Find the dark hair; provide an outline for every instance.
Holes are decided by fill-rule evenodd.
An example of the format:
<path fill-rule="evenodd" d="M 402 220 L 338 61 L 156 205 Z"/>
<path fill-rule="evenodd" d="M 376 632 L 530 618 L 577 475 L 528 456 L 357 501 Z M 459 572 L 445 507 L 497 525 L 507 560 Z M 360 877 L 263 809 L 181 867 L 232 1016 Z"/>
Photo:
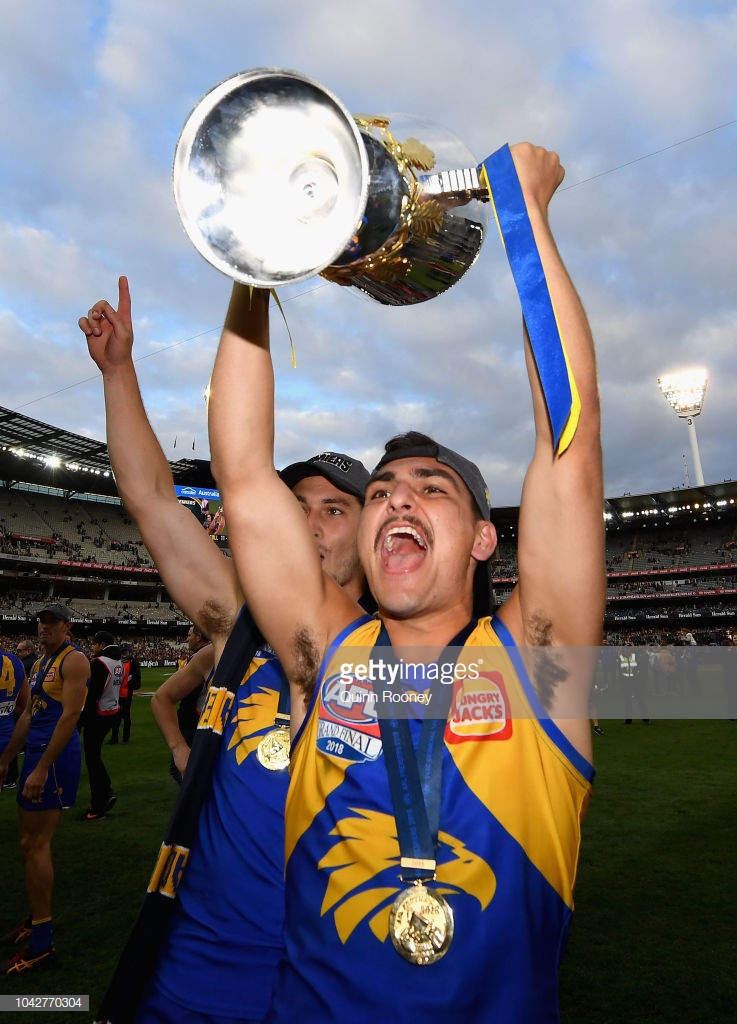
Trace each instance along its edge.
<path fill-rule="evenodd" d="M 385 453 L 396 452 L 406 448 L 414 448 L 429 445 L 436 446 L 437 442 L 428 435 L 417 431 L 411 430 L 395 436 L 389 439 L 385 444 L 384 449 Z"/>
<path fill-rule="evenodd" d="M 385 455 L 377 466 L 401 457 L 401 453 L 405 450 L 410 458 L 421 454 L 436 458 L 442 463 L 449 465 L 460 475 L 469 491 L 474 505 L 485 518 L 489 519 L 488 491 L 477 467 L 464 458 L 440 445 L 426 434 L 416 431 L 407 431 L 388 440 L 385 444 Z M 473 584 L 473 615 L 475 619 L 494 614 L 498 604 L 493 586 L 491 560 L 477 563 Z"/>
<path fill-rule="evenodd" d="M 390 439 L 385 446 L 385 452 L 373 471 L 372 478 L 387 464 L 396 460 L 411 458 L 431 458 L 452 469 L 461 479 L 465 485 L 481 518 L 490 521 L 490 503 L 488 489 L 478 466 L 458 453 L 436 442 L 427 435 L 416 431 L 410 431 Z"/>

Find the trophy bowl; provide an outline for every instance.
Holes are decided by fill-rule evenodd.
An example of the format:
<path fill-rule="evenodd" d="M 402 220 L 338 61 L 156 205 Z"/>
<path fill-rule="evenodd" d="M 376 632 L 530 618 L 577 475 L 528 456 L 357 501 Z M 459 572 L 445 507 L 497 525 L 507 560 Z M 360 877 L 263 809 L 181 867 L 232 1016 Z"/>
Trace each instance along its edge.
<path fill-rule="evenodd" d="M 451 132 L 431 122 L 399 114 L 352 116 L 331 92 L 302 74 L 277 68 L 262 68 L 240 73 L 218 84 L 199 101 L 185 123 L 176 146 L 173 174 L 175 200 L 185 232 L 204 258 L 223 273 L 247 285 L 270 288 L 321 275 L 327 280 L 355 288 L 384 305 L 407 305 L 433 298 L 454 284 L 477 259 L 488 222 L 488 191 L 479 181 L 475 158 Z"/>

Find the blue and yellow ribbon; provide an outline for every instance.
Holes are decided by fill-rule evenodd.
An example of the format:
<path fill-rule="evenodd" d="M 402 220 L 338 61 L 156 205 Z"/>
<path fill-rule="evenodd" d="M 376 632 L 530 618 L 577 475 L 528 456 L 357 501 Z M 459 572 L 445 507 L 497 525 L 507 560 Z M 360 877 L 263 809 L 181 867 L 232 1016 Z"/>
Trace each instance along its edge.
<path fill-rule="evenodd" d="M 509 146 L 505 145 L 482 162 L 480 170 L 481 179 L 489 191 L 495 215 L 518 293 L 552 428 L 554 449 L 559 455 L 568 447 L 576 431 L 580 413 L 580 399 L 559 327 L 527 211 L 521 187 Z"/>

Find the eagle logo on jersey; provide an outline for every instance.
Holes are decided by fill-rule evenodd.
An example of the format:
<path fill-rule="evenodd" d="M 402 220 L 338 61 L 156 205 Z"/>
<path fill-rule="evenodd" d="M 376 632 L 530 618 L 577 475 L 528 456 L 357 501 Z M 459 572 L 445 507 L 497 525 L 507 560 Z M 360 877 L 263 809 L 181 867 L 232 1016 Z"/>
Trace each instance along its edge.
<path fill-rule="evenodd" d="M 321 909 L 321 917 L 333 909 L 336 932 L 344 944 L 364 918 L 378 940 L 382 943 L 388 936 L 391 904 L 402 887 L 398 882 L 399 852 L 395 817 L 381 812 L 352 808 L 354 816 L 341 819 L 330 834 L 342 837 L 319 862 L 318 868 L 331 871 Z M 490 904 L 496 889 L 496 877 L 490 866 L 461 841 L 440 830 L 438 837 L 438 859 L 436 891 L 446 896 L 461 893 L 472 895 L 477 899 L 482 911 Z M 376 884 L 380 877 L 388 884 Z"/>
<path fill-rule="evenodd" d="M 244 700 L 238 702 L 233 733 L 228 745 L 228 750 L 235 748 L 236 761 L 240 765 L 251 753 L 255 752 L 266 730 L 273 727 L 278 704 L 278 692 L 272 688 L 262 687 Z"/>
<path fill-rule="evenodd" d="M 48 701 L 43 698 L 40 694 L 39 694 L 32 697 L 31 714 L 33 718 L 47 709 L 48 705 Z"/>

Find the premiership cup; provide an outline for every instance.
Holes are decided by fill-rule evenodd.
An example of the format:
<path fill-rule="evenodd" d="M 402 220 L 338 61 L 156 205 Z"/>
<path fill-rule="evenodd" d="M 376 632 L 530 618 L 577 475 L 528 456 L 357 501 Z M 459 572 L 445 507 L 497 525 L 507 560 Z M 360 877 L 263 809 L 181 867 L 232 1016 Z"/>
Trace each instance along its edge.
<path fill-rule="evenodd" d="M 447 290 L 472 266 L 480 250 L 489 219 L 488 190 L 479 180 L 477 161 L 454 135 L 434 123 L 402 115 L 351 115 L 327 89 L 301 74 L 276 68 L 262 68 L 239 73 L 217 85 L 196 104 L 182 129 L 175 152 L 173 174 L 175 201 L 186 233 L 205 259 L 228 276 L 247 285 L 270 288 L 304 280 L 317 274 L 332 282 L 354 287 L 385 305 L 407 305 L 425 301 Z"/>

